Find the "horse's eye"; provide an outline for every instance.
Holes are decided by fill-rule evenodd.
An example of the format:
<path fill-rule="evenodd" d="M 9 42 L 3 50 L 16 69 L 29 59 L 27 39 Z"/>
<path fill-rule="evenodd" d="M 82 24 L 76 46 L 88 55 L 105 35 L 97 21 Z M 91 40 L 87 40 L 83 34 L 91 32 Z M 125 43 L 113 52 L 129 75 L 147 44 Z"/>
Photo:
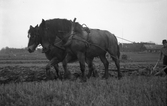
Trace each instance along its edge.
<path fill-rule="evenodd" d="M 30 38 L 31 37 L 31 33 L 28 33 L 27 37 Z"/>
<path fill-rule="evenodd" d="M 34 39 L 36 37 L 34 36 L 30 36 L 30 38 Z"/>

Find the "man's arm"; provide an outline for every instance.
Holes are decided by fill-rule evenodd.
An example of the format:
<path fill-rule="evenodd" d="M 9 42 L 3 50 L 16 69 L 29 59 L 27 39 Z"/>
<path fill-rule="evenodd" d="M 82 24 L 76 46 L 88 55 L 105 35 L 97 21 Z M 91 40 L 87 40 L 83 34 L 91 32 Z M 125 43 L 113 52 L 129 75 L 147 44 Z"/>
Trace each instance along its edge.
<path fill-rule="evenodd" d="M 161 50 L 159 61 L 162 59 L 162 56 L 163 54 Z"/>

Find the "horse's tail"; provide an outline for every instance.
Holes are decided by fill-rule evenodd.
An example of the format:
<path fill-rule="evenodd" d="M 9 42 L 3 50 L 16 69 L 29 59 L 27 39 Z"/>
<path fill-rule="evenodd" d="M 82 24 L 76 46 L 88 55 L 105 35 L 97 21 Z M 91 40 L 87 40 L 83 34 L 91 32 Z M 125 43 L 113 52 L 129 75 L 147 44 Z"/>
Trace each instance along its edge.
<path fill-rule="evenodd" d="M 118 44 L 117 45 L 117 53 L 119 59 L 120 57 L 120 48 Z"/>
<path fill-rule="evenodd" d="M 119 59 L 120 57 L 120 49 L 116 36 L 114 34 L 110 34 L 112 35 L 112 40 L 110 42 L 110 46 L 108 47 L 110 47 L 109 51 L 112 58 L 116 58 Z M 111 44 L 111 42 L 112 42 L 112 43 Z"/>
<path fill-rule="evenodd" d="M 117 49 L 117 55 L 119 59 L 120 57 L 120 49 L 117 38 L 115 35 L 116 34 L 113 34 L 115 38 L 117 47 L 116 51 Z"/>

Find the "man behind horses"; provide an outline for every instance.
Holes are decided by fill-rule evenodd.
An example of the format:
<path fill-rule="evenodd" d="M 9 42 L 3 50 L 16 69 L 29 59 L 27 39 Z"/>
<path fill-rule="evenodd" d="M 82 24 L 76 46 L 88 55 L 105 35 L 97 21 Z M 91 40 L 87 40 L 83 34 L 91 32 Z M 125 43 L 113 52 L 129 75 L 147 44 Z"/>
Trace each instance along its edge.
<path fill-rule="evenodd" d="M 162 40 L 162 42 L 163 46 L 161 50 L 159 62 L 162 58 L 163 55 L 163 65 L 165 73 L 167 74 L 167 40 Z M 165 69 L 165 67 L 166 67 L 166 68 Z"/>

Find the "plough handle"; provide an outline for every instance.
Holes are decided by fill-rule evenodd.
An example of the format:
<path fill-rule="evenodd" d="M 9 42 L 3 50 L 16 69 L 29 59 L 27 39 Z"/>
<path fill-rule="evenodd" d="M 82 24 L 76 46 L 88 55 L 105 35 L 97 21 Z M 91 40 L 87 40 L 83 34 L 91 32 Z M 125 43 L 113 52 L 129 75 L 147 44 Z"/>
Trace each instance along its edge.
<path fill-rule="evenodd" d="M 159 60 L 158 60 L 153 68 L 154 71 L 157 66 L 159 62 Z"/>
<path fill-rule="evenodd" d="M 150 75 L 151 74 L 152 74 L 157 66 L 159 62 L 159 60 L 158 60 L 155 65 L 151 71 Z"/>

